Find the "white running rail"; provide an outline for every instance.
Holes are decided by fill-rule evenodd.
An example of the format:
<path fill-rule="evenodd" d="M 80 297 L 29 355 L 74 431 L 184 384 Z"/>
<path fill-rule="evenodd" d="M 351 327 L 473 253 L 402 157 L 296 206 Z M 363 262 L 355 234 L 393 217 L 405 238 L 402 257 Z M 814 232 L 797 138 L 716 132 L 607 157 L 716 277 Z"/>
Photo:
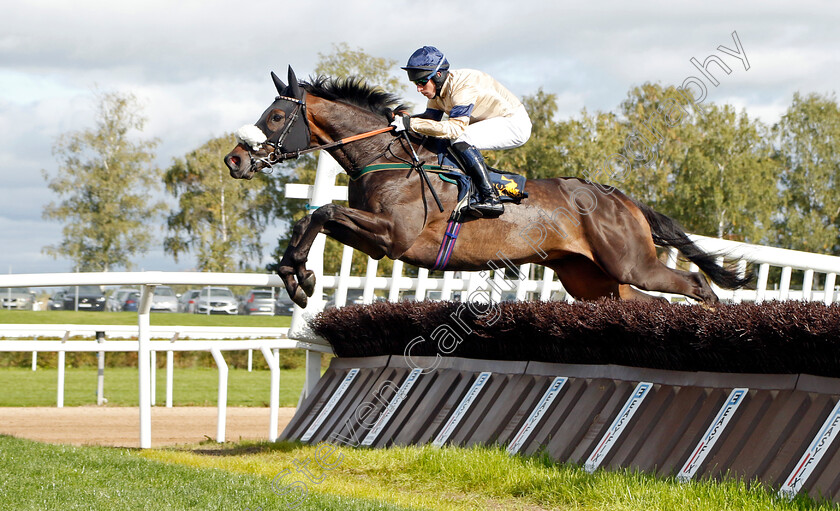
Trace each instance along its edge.
<path fill-rule="evenodd" d="M 320 370 L 320 353 L 331 351 L 327 344 L 287 339 L 287 329 L 235 329 L 215 328 L 215 334 L 198 327 L 151 327 L 150 322 L 151 298 L 156 286 L 181 284 L 192 285 L 232 285 L 262 287 L 281 286 L 280 278 L 270 275 L 232 273 L 150 272 L 121 272 L 0 275 L 0 287 L 55 287 L 85 285 L 140 285 L 141 295 L 136 328 L 106 325 L 4 325 L 0 330 L 1 336 L 62 336 L 62 341 L 46 341 L 16 339 L 0 341 L 0 351 L 56 351 L 59 355 L 59 387 L 57 399 L 59 406 L 63 405 L 64 355 L 67 351 L 138 351 L 138 396 L 140 416 L 140 448 L 151 448 L 151 411 L 153 384 L 152 373 L 154 365 L 152 358 L 152 351 L 166 351 L 169 366 L 172 351 L 211 351 L 220 369 L 217 440 L 224 441 L 227 373 L 221 350 L 260 349 L 272 370 L 271 383 L 269 439 L 277 439 L 279 369 L 276 357 L 272 355 L 271 349 L 303 348 L 307 350 L 307 360 L 317 355 Z M 71 335 L 96 335 L 96 332 L 111 332 L 114 337 L 121 336 L 136 337 L 137 341 L 116 341 L 98 342 L 69 340 Z M 197 335 L 204 340 L 177 341 L 176 334 Z M 230 335 L 253 338 L 245 341 L 221 340 Z M 152 336 L 168 336 L 170 341 L 152 341 Z M 168 382 L 168 395 L 172 384 Z M 171 382 L 171 371 L 167 376 Z"/>

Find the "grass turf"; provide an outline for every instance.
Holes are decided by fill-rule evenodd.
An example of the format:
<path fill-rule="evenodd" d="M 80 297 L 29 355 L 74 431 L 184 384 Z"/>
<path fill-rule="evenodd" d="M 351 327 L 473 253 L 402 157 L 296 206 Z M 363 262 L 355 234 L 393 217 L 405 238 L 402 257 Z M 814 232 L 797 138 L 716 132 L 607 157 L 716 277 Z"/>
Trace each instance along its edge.
<path fill-rule="evenodd" d="M 91 324 L 114 325 L 137 325 L 138 317 L 137 312 L 54 311 L 30 311 L 0 310 L 0 324 Z M 206 315 L 179 313 L 150 313 L 150 324 L 160 326 L 218 326 L 241 327 L 289 327 L 291 316 L 266 316 L 234 315 L 230 316 L 216 315 Z"/>
<path fill-rule="evenodd" d="M 56 406 L 57 369 L 41 369 L 6 368 L 0 370 L 0 407 L 17 406 Z M 173 406 L 216 406 L 219 372 L 214 368 L 195 368 L 183 369 L 175 368 L 173 375 Z M 255 370 L 249 373 L 246 369 L 230 369 L 228 379 L 228 406 L 254 406 L 261 407 L 269 405 L 270 372 L 266 370 Z M 110 406 L 138 406 L 138 374 L 136 368 L 106 368 L 104 393 Z M 65 406 L 75 406 L 96 404 L 97 368 L 67 368 L 65 376 Z M 279 395 L 281 406 L 296 406 L 305 379 L 304 368 L 281 370 Z M 159 368 L 156 372 L 156 399 L 158 404 L 165 403 L 166 371 Z"/>
<path fill-rule="evenodd" d="M 397 447 L 386 449 L 356 449 L 344 446 L 320 458 L 327 465 L 336 465 L 326 471 L 315 462 L 318 446 L 304 446 L 299 444 L 258 442 L 235 445 L 203 446 L 208 450 L 184 449 L 151 450 L 140 453 L 144 458 L 198 468 L 216 468 L 234 473 L 263 477 L 267 486 L 280 472 L 289 471 L 277 486 L 283 487 L 297 481 L 304 483 L 310 496 L 342 496 L 438 511 L 451 511 L 467 509 L 543 510 L 604 510 L 637 511 L 679 510 L 706 511 L 739 510 L 826 510 L 839 508 L 828 503 L 816 503 L 803 495 L 790 502 L 779 497 L 762 485 L 749 485 L 742 481 L 695 481 L 684 484 L 627 470 L 612 472 L 600 470 L 591 475 L 576 465 L 558 465 L 543 457 L 509 457 L 503 449 L 488 447 L 438 449 L 430 446 Z M 306 467 L 310 472 L 309 481 L 298 467 Z"/>
<path fill-rule="evenodd" d="M 39 510 L 178 510 L 193 509 L 254 510 L 284 509 L 283 503 L 263 478 L 240 473 L 234 473 L 213 468 L 197 468 L 146 459 L 136 451 L 110 448 L 58 446 L 0 436 L 0 508 L 18 511 Z M 294 509 L 315 511 L 332 510 L 362 511 L 371 510 L 396 511 L 411 509 L 349 497 L 313 494 Z"/>
<path fill-rule="evenodd" d="M 625 470 L 614 472 L 600 470 L 590 475 L 575 465 L 557 465 L 542 457 L 508 456 L 501 448 L 485 447 L 436 449 L 430 446 L 381 449 L 358 449 L 342 446 L 331 452 L 321 451 L 321 461 L 333 467 L 324 470 L 315 460 L 319 447 L 289 443 L 245 442 L 237 444 L 206 443 L 189 447 L 145 450 L 49 445 L 0 435 L 0 496 L 4 510 L 80 509 L 191 509 L 418 510 L 451 511 L 468 509 L 485 510 L 613 510 L 624 511 L 835 510 L 839 507 L 800 496 L 789 503 L 761 485 L 749 485 L 740 481 L 696 481 L 685 484 Z M 299 492 L 277 493 L 296 482 Z"/>

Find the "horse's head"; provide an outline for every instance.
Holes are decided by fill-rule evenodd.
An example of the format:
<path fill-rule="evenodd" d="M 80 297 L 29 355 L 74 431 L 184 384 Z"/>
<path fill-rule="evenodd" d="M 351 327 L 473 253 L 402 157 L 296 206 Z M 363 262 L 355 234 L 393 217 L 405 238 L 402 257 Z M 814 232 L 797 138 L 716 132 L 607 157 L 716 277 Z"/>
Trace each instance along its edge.
<path fill-rule="evenodd" d="M 224 159 L 232 177 L 239 179 L 251 179 L 255 172 L 284 160 L 289 154 L 308 148 L 310 140 L 310 132 L 306 115 L 305 92 L 300 86 L 293 70 L 289 66 L 288 73 L 288 85 L 284 84 L 272 71 L 271 76 L 279 94 L 254 125 L 243 126 L 235 133 L 238 144 Z"/>

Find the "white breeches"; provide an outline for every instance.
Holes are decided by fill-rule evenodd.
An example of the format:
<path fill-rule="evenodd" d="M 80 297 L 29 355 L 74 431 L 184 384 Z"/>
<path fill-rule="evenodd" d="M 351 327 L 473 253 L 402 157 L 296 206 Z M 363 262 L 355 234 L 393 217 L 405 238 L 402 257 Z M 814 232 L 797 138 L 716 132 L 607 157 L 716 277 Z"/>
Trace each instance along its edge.
<path fill-rule="evenodd" d="M 510 117 L 497 117 L 469 124 L 461 135 L 454 142 L 465 142 L 475 147 L 479 150 L 494 150 L 509 149 L 521 146 L 529 139 L 531 132 L 531 122 L 526 110 L 523 105 Z"/>

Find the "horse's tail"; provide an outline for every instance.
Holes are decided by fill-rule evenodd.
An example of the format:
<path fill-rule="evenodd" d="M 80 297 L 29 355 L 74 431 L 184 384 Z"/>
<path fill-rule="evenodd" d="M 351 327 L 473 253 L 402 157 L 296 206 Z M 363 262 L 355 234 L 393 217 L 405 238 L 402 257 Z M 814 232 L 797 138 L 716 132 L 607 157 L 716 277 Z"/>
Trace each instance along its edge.
<path fill-rule="evenodd" d="M 738 289 L 746 286 L 753 280 L 753 274 L 751 270 L 742 277 L 734 270 L 723 266 L 716 261 L 722 255 L 705 252 L 692 241 L 677 221 L 652 209 L 636 200 L 631 198 L 632 202 L 642 211 L 651 229 L 654 244 L 665 247 L 674 247 L 689 260 L 695 264 L 719 286 L 726 289 Z"/>

